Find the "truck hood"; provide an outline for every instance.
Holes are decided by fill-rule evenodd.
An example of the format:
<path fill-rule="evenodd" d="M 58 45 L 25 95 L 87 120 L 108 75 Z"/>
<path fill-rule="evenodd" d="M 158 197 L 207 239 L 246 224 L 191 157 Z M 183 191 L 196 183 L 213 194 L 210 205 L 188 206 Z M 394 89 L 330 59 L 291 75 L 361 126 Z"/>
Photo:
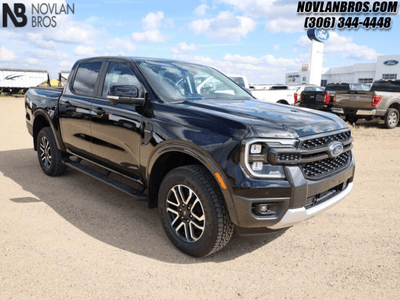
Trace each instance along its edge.
<path fill-rule="evenodd" d="M 293 107 L 289 105 L 266 103 L 255 100 L 188 100 L 181 104 L 187 108 L 199 112 L 210 114 L 220 118 L 227 118 L 245 125 L 249 127 L 251 131 L 250 136 L 255 137 L 288 138 L 295 138 L 305 136 L 347 128 L 347 124 L 334 114 L 309 109 Z"/>

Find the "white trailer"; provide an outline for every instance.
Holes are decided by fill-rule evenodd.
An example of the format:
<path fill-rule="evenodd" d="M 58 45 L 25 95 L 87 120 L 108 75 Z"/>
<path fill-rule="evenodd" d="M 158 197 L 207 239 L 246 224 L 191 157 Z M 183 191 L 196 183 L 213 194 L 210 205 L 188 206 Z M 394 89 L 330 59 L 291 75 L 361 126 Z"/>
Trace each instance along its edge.
<path fill-rule="evenodd" d="M 49 80 L 49 76 L 47 71 L 42 70 L 22 69 L 16 69 L 0 68 L 0 92 L 13 93 L 25 93 L 29 87 L 35 87 L 47 80 Z"/>

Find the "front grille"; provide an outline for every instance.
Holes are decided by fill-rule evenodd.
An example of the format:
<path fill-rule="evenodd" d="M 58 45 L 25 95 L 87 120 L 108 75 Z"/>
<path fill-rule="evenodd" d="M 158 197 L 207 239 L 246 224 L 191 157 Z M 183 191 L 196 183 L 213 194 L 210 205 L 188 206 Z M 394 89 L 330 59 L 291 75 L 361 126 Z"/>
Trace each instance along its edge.
<path fill-rule="evenodd" d="M 329 158 L 318 161 L 307 163 L 301 166 L 304 176 L 309 179 L 316 179 L 327 176 L 345 167 L 349 162 L 351 158 L 351 151 L 342 154 L 335 158 Z"/>
<path fill-rule="evenodd" d="M 301 147 L 303 149 L 310 149 L 327 146 L 330 142 L 335 141 L 339 141 L 341 142 L 350 138 L 351 134 L 351 132 L 349 131 L 345 131 L 347 132 L 344 132 L 332 135 L 325 136 L 308 140 L 302 142 Z"/>
<path fill-rule="evenodd" d="M 277 159 L 281 162 L 286 161 L 299 161 L 301 159 L 301 155 L 299 154 L 283 153 L 277 155 Z"/>

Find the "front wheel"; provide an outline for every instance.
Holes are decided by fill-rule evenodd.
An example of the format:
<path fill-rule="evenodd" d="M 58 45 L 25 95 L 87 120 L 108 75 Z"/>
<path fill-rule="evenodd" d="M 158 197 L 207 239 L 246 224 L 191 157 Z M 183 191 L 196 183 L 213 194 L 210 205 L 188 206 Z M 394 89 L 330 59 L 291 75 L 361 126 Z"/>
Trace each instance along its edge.
<path fill-rule="evenodd" d="M 385 127 L 389 129 L 393 129 L 394 128 L 398 125 L 399 121 L 399 112 L 397 109 L 393 108 L 389 108 L 386 114 L 385 119 Z"/>
<path fill-rule="evenodd" d="M 197 257 L 201 257 L 209 255 L 223 248 L 229 241 L 233 233 L 234 228 L 229 216 L 222 194 L 217 184 L 214 179 L 205 167 L 197 165 L 189 165 L 174 169 L 167 174 L 162 181 L 159 193 L 159 214 L 164 229 L 167 235 L 173 244 L 184 253 Z"/>
<path fill-rule="evenodd" d="M 41 129 L 37 137 L 37 152 L 40 165 L 43 171 L 46 175 L 53 176 L 58 176 L 63 174 L 67 171 L 67 166 L 63 164 L 62 159 L 62 152 L 58 150 L 54 136 L 51 129 L 48 127 L 46 127 Z"/>

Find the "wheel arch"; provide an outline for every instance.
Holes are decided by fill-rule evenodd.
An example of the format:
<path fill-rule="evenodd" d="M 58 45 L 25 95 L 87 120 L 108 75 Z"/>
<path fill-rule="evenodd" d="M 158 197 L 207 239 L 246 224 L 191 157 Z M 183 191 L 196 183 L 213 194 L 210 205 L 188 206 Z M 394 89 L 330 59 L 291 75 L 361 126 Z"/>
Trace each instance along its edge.
<path fill-rule="evenodd" d="M 65 151 L 65 147 L 62 141 L 61 137 L 59 133 L 56 129 L 52 121 L 46 112 L 43 111 L 39 109 L 35 111 L 33 125 L 33 134 L 34 150 L 37 151 L 36 142 L 37 144 L 37 137 L 41 129 L 45 127 L 50 127 L 55 138 L 57 147 L 60 151 Z"/>
<path fill-rule="evenodd" d="M 288 101 L 284 100 L 285 99 L 281 99 L 277 101 L 277 103 L 282 104 L 289 105 Z"/>
<path fill-rule="evenodd" d="M 193 164 L 202 165 L 206 168 L 217 183 L 224 197 L 225 202 L 227 206 L 231 219 L 235 224 L 236 218 L 232 194 L 229 188 L 228 180 L 224 171 L 220 168 L 218 164 L 208 153 L 194 145 L 189 145 L 178 142 L 171 142 L 162 146 L 155 151 L 151 158 L 147 168 L 146 181 L 148 182 L 149 194 L 149 207 L 157 207 L 158 197 L 158 193 L 162 180 L 168 172 L 177 167 Z M 220 175 L 227 189 L 222 188 L 216 173 Z"/>
<path fill-rule="evenodd" d="M 400 102 L 393 102 L 393 104 L 392 102 L 388 108 L 394 108 L 398 110 L 400 114 Z"/>

